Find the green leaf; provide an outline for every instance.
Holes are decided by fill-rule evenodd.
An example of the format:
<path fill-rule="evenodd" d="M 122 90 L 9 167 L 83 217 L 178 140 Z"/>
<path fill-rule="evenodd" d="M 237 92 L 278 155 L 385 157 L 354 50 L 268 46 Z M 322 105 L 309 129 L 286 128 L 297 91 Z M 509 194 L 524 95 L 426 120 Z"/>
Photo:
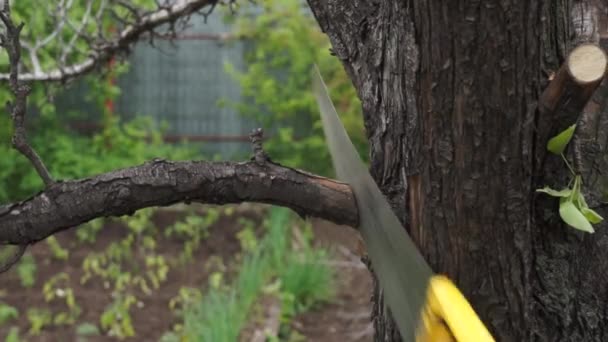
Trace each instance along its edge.
<path fill-rule="evenodd" d="M 93 336 L 100 335 L 100 331 L 96 325 L 88 322 L 84 322 L 86 323 L 79 324 L 76 328 L 76 334 L 82 336 Z"/>
<path fill-rule="evenodd" d="M 583 194 L 580 190 L 573 194 L 574 204 L 581 212 L 589 222 L 593 224 L 597 224 L 603 221 L 603 217 L 593 210 L 589 208 Z M 576 188 L 580 189 L 580 185 Z"/>
<path fill-rule="evenodd" d="M 565 130 L 549 140 L 547 145 L 547 149 L 551 152 L 558 155 L 562 154 L 565 148 L 570 141 L 576 128 L 576 124 L 573 124 Z"/>
<path fill-rule="evenodd" d="M 561 201 L 559 211 L 561 217 L 565 223 L 576 229 L 591 233 L 595 232 L 589 221 L 579 210 L 572 201 Z"/>
<path fill-rule="evenodd" d="M 5 342 L 20 342 L 21 340 L 19 336 L 19 328 L 17 327 L 11 327 L 8 334 L 5 339 Z"/>
<path fill-rule="evenodd" d="M 556 190 L 551 188 L 547 186 L 545 186 L 545 187 L 541 189 L 537 189 L 536 192 L 541 192 L 549 195 L 555 197 L 568 197 L 572 194 L 572 190 L 568 188 L 567 188 L 560 190 Z"/>
<path fill-rule="evenodd" d="M 583 194 L 581 191 L 577 191 L 576 193 L 573 193 L 572 198 L 576 207 L 580 210 L 582 211 L 582 209 L 588 208 L 588 204 L 587 204 Z"/>
<path fill-rule="evenodd" d="M 598 213 L 591 209 L 586 207 L 582 208 L 581 207 L 581 212 L 589 222 L 593 224 L 597 224 L 603 221 L 603 217 L 598 214 Z"/>
<path fill-rule="evenodd" d="M 15 308 L 6 304 L 2 303 L 0 303 L 0 326 L 9 320 L 18 318 L 19 314 L 18 310 Z"/>

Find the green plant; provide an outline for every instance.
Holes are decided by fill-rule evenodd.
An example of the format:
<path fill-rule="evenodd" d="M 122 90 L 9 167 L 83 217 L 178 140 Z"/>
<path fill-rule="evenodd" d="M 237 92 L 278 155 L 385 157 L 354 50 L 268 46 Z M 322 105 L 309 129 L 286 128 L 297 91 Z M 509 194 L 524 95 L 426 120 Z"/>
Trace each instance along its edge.
<path fill-rule="evenodd" d="M 204 214 L 194 212 L 190 212 L 185 218 L 176 222 L 165 230 L 165 237 L 176 237 L 184 241 L 182 252 L 179 257 L 179 262 L 183 264 L 192 261 L 193 254 L 198 248 L 201 241 L 209 235 L 209 228 L 218 221 L 220 214 L 219 210 L 212 208 L 208 208 Z"/>
<path fill-rule="evenodd" d="M 87 322 L 83 322 L 85 323 L 82 323 L 77 326 L 75 331 L 77 335 L 82 336 L 95 336 L 100 335 L 100 333 L 99 328 L 95 324 Z"/>
<path fill-rule="evenodd" d="M 317 249 L 312 247 L 312 236 L 308 235 L 302 242 L 303 244 L 297 253 L 289 253 L 286 260 L 287 265 L 283 269 L 279 276 L 282 291 L 293 295 L 294 301 L 295 312 L 300 312 L 308 310 L 311 306 L 328 300 L 332 297 L 334 288 L 333 283 L 334 274 L 332 269 L 327 262 L 328 257 L 326 251 L 322 249 Z"/>
<path fill-rule="evenodd" d="M 153 285 L 154 289 L 158 289 L 160 286 L 160 284 L 166 280 L 169 269 L 164 257 L 161 255 L 149 255 L 145 257 L 146 275 L 149 280 Z"/>
<path fill-rule="evenodd" d="M 75 296 L 70 284 L 70 277 L 66 272 L 61 272 L 50 278 L 43 286 L 43 291 L 45 302 L 62 302 L 68 310 L 59 312 L 53 315 L 52 323 L 56 325 L 73 324 L 79 316 L 81 312 L 81 308 L 76 302 Z"/>
<path fill-rule="evenodd" d="M 247 252 L 251 252 L 256 250 L 258 248 L 259 242 L 253 228 L 249 226 L 245 226 L 242 230 L 237 233 L 237 237 L 240 243 L 241 249 Z"/>
<path fill-rule="evenodd" d="M 252 43 L 245 57 L 247 66 L 242 73 L 229 64 L 225 69 L 239 82 L 245 100 L 239 104 L 227 103 L 236 107 L 239 112 L 269 130 L 268 139 L 265 143 L 265 148 L 272 157 L 284 164 L 294 167 L 304 168 L 310 171 L 327 176 L 331 176 L 331 160 L 325 143 L 317 105 L 311 90 L 311 71 L 314 64 L 318 65 L 331 91 L 332 98 L 351 138 L 365 159 L 366 143 L 360 104 L 355 91 L 339 60 L 330 54 L 330 44 L 325 34 L 321 32 L 314 18 L 303 10 L 302 0 L 262 0 L 252 6 L 261 6 L 265 10 L 260 14 L 250 15 L 240 14 L 236 20 L 237 34 Z"/>
<path fill-rule="evenodd" d="M 19 315 L 19 313 L 17 309 L 7 304 L 3 303 L 0 302 L 0 326 L 12 319 L 17 319 Z"/>
<path fill-rule="evenodd" d="M 37 269 L 34 257 L 30 253 L 26 253 L 17 265 L 17 273 L 19 277 L 21 285 L 28 288 L 34 286 L 36 279 L 36 273 Z"/>
<path fill-rule="evenodd" d="M 261 241 L 254 243 L 253 227 L 246 225 L 241 236 L 244 254 L 238 268 L 239 272 L 231 284 L 224 284 L 222 273 L 216 271 L 210 279 L 209 289 L 200 302 L 186 307 L 181 311 L 184 321 L 183 328 L 168 335 L 167 339 L 175 338 L 177 334 L 187 340 L 206 341 L 236 341 L 249 313 L 262 292 L 276 295 L 281 297 L 283 322 L 286 326 L 293 316 L 320 301 L 330 299 L 333 274 L 324 261 L 325 253 L 314 249 L 311 244 L 312 234 L 308 234 L 299 248 L 295 249 L 291 247 L 290 222 L 292 218 L 288 210 L 281 208 L 272 208 L 268 219 L 264 222 L 266 233 Z"/>
<path fill-rule="evenodd" d="M 29 334 L 36 336 L 41 332 L 43 328 L 52 324 L 53 316 L 49 309 L 29 308 L 26 314 L 28 320 L 30 324 Z"/>
<path fill-rule="evenodd" d="M 202 300 L 202 293 L 199 289 L 186 287 L 181 287 L 178 292 L 178 295 L 171 299 L 169 303 L 169 309 L 174 312 L 179 312 Z"/>
<path fill-rule="evenodd" d="M 127 235 L 120 240 L 110 243 L 104 251 L 97 253 L 90 253 L 83 261 L 82 268 L 84 272 L 80 282 L 84 284 L 94 277 L 100 277 L 108 287 L 112 286 L 113 291 L 117 293 L 127 293 L 137 287 L 147 294 L 151 294 L 153 289 L 158 289 L 162 283 L 166 280 L 169 267 L 167 262 L 163 256 L 155 252 L 156 246 L 155 234 L 156 228 L 152 220 L 155 209 L 143 209 L 129 217 L 123 217 L 118 220 L 126 225 Z"/>
<path fill-rule="evenodd" d="M 65 261 L 68 259 L 69 255 L 69 251 L 61 246 L 59 242 L 57 240 L 55 236 L 49 236 L 45 241 L 46 243 L 49 247 L 51 251 L 53 258 L 54 258 L 61 261 Z"/>
<path fill-rule="evenodd" d="M 131 306 L 136 303 L 136 298 L 132 295 L 118 296 L 111 305 L 110 304 L 102 314 L 100 318 L 100 322 L 102 329 L 107 330 L 109 336 L 117 337 L 118 339 L 122 339 L 135 336 L 135 331 L 133 327 L 130 311 Z"/>
<path fill-rule="evenodd" d="M 582 179 L 581 175 L 576 173 L 568 161 L 564 154 L 565 149 L 572 137 L 575 131 L 576 125 L 572 125 L 548 141 L 547 148 L 552 154 L 560 155 L 571 174 L 571 179 L 567 187 L 560 190 L 553 189 L 547 186 L 541 189 L 537 189 L 537 192 L 542 192 L 550 196 L 559 198 L 559 214 L 563 221 L 570 226 L 576 229 L 590 233 L 594 232 L 592 224 L 600 223 L 603 219 L 599 214 L 589 207 L 582 192 Z"/>
<path fill-rule="evenodd" d="M 21 339 L 19 335 L 19 328 L 17 327 L 11 327 L 5 339 L 5 342 L 22 342 L 26 340 Z"/>
<path fill-rule="evenodd" d="M 76 234 L 80 242 L 95 243 L 98 232 L 102 229 L 104 224 L 107 221 L 103 218 L 99 218 L 88 222 L 82 225 L 76 230 Z"/>

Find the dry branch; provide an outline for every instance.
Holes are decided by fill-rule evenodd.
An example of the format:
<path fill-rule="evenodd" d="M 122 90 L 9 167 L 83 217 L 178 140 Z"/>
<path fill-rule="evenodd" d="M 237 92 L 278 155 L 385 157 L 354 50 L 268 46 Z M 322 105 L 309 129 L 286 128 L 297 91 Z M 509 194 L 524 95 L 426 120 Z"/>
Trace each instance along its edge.
<path fill-rule="evenodd" d="M 357 226 L 358 214 L 352 192 L 347 184 L 267 162 L 262 164 L 254 161 L 240 163 L 192 161 L 178 162 L 155 160 L 142 165 L 111 172 L 90 178 L 56 183 L 33 197 L 22 202 L 0 206 L 0 245 L 5 244 L 21 245 L 34 243 L 65 229 L 76 226 L 98 217 L 128 215 L 139 209 L 154 206 L 165 206 L 180 202 L 194 202 L 218 204 L 237 203 L 248 201 L 267 203 L 289 207 L 303 216 L 314 216 L 353 226 Z"/>
<path fill-rule="evenodd" d="M 41 159 L 32 147 L 28 144 L 25 127 L 25 120 L 27 105 L 27 97 L 30 91 L 30 87 L 26 84 L 19 80 L 19 76 L 18 72 L 21 55 L 20 33 L 24 25 L 15 25 L 11 18 L 10 7 L 6 2 L 0 12 L 0 18 L 5 30 L 0 36 L 0 46 L 5 49 L 8 55 L 10 67 L 9 80 L 9 85 L 14 97 L 14 103 L 7 103 L 6 107 L 12 118 L 14 133 L 12 139 L 12 143 L 15 149 L 21 153 L 30 161 L 45 184 L 48 185 L 53 182 L 52 177 Z"/>
<path fill-rule="evenodd" d="M 126 23 L 124 28 L 111 37 L 105 39 L 101 42 L 93 42 L 93 37 L 85 37 L 83 31 L 87 20 L 99 20 L 103 10 L 95 16 L 90 15 L 90 11 L 86 11 L 81 23 L 74 24 L 67 20 L 59 20 L 58 25 L 66 25 L 73 28 L 75 32 L 72 40 L 67 43 L 64 51 L 59 59 L 59 65 L 53 70 L 43 70 L 34 63 L 37 59 L 36 52 L 47 39 L 28 45 L 31 59 L 33 58 L 34 70 L 28 73 L 22 73 L 18 78 L 23 81 L 66 81 L 87 73 L 99 66 L 105 65 L 115 54 L 126 51 L 147 33 L 156 36 L 155 29 L 166 24 L 170 26 L 169 30 L 175 30 L 174 25 L 177 21 L 197 13 L 207 6 L 213 7 L 221 0 L 184 0 L 170 2 L 170 5 L 159 5 L 156 11 L 144 13 L 132 12 L 134 17 L 130 23 Z M 63 65 L 75 42 L 76 38 L 91 40 L 90 57 L 73 64 Z M 8 80 L 11 74 L 0 74 L 0 80 Z M 227 0 L 230 5 L 235 0 Z M 118 1 L 119 4 L 127 4 L 123 1 Z M 50 39 L 55 39 L 57 35 L 53 35 Z M 207 15 L 211 12 L 208 11 L 202 15 Z"/>

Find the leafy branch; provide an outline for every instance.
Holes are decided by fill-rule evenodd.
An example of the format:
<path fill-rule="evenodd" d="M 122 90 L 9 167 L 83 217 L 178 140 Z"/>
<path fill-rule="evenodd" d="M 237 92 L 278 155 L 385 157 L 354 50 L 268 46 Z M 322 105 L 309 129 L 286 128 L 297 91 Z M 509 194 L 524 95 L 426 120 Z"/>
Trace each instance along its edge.
<path fill-rule="evenodd" d="M 560 199 L 559 210 L 560 216 L 565 223 L 574 228 L 580 230 L 590 233 L 594 232 L 592 224 L 598 224 L 604 220 L 599 214 L 589 207 L 581 190 L 583 181 L 581 175 L 576 173 L 564 155 L 564 151 L 571 139 L 576 128 L 575 123 L 548 141 L 547 147 L 548 151 L 561 157 L 571 173 L 571 179 L 567 187 L 561 190 L 556 190 L 546 186 L 544 188 L 535 190 Z"/>

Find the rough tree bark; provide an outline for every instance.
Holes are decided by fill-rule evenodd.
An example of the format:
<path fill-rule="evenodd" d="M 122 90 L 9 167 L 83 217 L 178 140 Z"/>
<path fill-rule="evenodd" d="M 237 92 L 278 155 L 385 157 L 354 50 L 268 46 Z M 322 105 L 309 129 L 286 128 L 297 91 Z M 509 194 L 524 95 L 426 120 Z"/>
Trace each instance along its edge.
<path fill-rule="evenodd" d="M 606 16 L 603 7 L 594 7 L 595 13 L 588 13 L 583 5 L 596 6 L 596 1 L 543 0 L 529 1 L 399 0 L 307 0 L 317 20 L 332 42 L 333 52 L 342 61 L 362 100 L 365 124 L 371 147 L 371 171 L 380 187 L 435 271 L 451 275 L 499 341 L 608 341 L 608 232 L 605 224 L 598 226 L 594 235 L 586 235 L 562 224 L 558 218 L 556 201 L 535 195 L 535 189 L 546 185 L 565 186 L 567 173 L 559 158 L 545 154 L 546 138 L 578 119 L 538 111 L 538 100 L 551 75 L 557 70 L 574 43 L 572 35 L 588 26 L 584 20 Z M 589 104 L 576 135 L 581 147 L 586 191 L 600 189 L 597 175 L 604 160 L 597 157 L 605 149 L 607 120 L 597 105 Z M 381 292 L 376 288 L 374 320 L 377 341 L 399 341 L 398 333 L 383 304 Z M 592 208 L 600 206 L 598 193 L 590 193 Z M 596 94 L 598 104 L 604 99 Z"/>

